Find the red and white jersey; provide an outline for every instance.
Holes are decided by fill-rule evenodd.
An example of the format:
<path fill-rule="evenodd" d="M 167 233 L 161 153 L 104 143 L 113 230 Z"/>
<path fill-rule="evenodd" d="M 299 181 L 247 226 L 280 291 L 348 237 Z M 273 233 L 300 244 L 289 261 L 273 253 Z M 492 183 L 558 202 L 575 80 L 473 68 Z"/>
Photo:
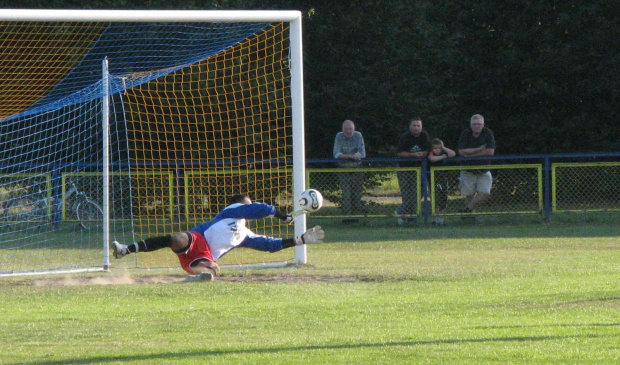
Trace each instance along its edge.
<path fill-rule="evenodd" d="M 245 204 L 237 203 L 228 206 L 217 215 L 212 221 L 201 224 L 191 229 L 191 231 L 199 233 L 204 236 L 209 246 L 214 261 L 235 247 L 247 247 L 263 251 L 275 252 L 282 249 L 282 239 L 275 238 L 257 235 L 246 227 L 246 219 L 259 219 L 274 215 L 276 211 L 276 207 L 263 203 L 259 203 Z"/>

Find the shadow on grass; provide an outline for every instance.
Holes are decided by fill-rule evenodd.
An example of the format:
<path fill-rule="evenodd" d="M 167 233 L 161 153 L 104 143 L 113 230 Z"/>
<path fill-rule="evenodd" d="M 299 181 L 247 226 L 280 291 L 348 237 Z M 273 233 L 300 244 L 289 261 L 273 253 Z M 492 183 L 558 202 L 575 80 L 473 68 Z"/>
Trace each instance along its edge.
<path fill-rule="evenodd" d="M 373 343 L 330 345 L 317 345 L 286 347 L 268 348 L 241 349 L 219 350 L 198 350 L 147 354 L 118 356 L 99 356 L 74 359 L 66 359 L 51 361 L 42 361 L 29 362 L 20 364 L 55 365 L 104 363 L 142 361 L 173 360 L 183 361 L 191 358 L 247 354 L 264 354 L 286 352 L 321 350 L 353 349 L 419 346 L 432 345 L 478 343 L 509 342 L 525 342 L 571 340 L 578 338 L 605 338 L 620 337 L 619 335 L 593 335 L 571 336 L 522 336 L 472 339 L 455 339 L 420 341 L 402 341 L 382 343 Z"/>
<path fill-rule="evenodd" d="M 575 223 L 559 223 L 547 224 L 527 222 L 503 223 L 492 224 L 479 221 L 474 223 L 466 224 L 459 221 L 454 223 L 448 222 L 442 226 L 425 225 L 421 223 L 400 226 L 388 223 L 380 224 L 371 221 L 354 225 L 344 225 L 336 221 L 317 220 L 309 223 L 308 227 L 319 223 L 326 231 L 326 242 L 352 242 L 385 241 L 440 239 L 449 239 L 520 238 L 594 237 L 620 237 L 620 224 L 601 222 L 585 224 Z"/>
<path fill-rule="evenodd" d="M 469 327 L 472 329 L 481 329 L 485 330 L 490 329 L 511 329 L 534 328 L 538 328 L 561 327 L 620 327 L 620 323 L 593 323 L 591 324 L 562 324 L 550 325 L 546 324 L 542 325 L 519 325 L 497 326 L 481 326 Z"/>

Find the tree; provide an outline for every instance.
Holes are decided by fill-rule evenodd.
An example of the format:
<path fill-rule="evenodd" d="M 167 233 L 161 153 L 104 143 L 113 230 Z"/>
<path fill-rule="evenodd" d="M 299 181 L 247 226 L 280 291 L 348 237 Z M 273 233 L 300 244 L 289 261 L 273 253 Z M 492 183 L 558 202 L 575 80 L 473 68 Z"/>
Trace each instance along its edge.
<path fill-rule="evenodd" d="M 333 136 L 325 131 L 337 131 L 340 122 L 346 118 L 354 119 L 366 138 L 370 155 L 380 155 L 393 147 L 408 118 L 420 115 L 431 135 L 441 137 L 453 145 L 473 113 L 483 114 L 498 139 L 499 154 L 562 152 L 618 151 L 618 51 L 611 40 L 618 38 L 618 21 L 614 16 L 613 5 L 610 1 L 572 2 L 551 4 L 525 1 L 498 2 L 494 1 L 467 2 L 443 1 L 406 3 L 385 1 L 367 1 L 361 6 L 334 3 L 328 7 L 316 7 L 312 16 L 305 20 L 306 44 L 307 119 L 310 145 L 308 149 L 310 157 L 326 157 L 323 151 L 328 150 Z"/>
<path fill-rule="evenodd" d="M 304 15 L 304 56 L 307 153 L 309 158 L 328 158 L 335 135 L 344 119 L 352 119 L 365 138 L 369 156 L 393 156 L 398 137 L 411 117 L 420 116 L 431 136 L 443 138 L 449 146 L 455 146 L 461 130 L 467 127 L 470 115 L 481 113 L 495 133 L 498 143 L 497 154 L 620 151 L 619 62 L 618 42 L 620 25 L 616 12 L 617 2 L 609 0 L 546 2 L 523 0 L 466 2 L 453 0 L 422 1 L 368 0 L 359 3 L 289 0 L 209 0 L 143 1 L 131 0 L 94 0 L 85 5 L 77 1 L 43 0 L 1 1 L 2 7 L 59 8 L 193 9 L 299 9 Z"/>

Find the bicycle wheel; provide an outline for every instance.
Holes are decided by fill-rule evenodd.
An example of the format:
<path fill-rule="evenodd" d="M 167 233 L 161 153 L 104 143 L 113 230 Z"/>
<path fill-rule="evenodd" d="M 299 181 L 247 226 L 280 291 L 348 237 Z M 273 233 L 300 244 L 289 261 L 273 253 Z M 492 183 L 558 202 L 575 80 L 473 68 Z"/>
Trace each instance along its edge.
<path fill-rule="evenodd" d="M 103 221 L 103 212 L 99 205 L 90 200 L 86 200 L 78 204 L 76 211 L 77 215 L 80 225 L 83 229 L 101 229 Z"/>

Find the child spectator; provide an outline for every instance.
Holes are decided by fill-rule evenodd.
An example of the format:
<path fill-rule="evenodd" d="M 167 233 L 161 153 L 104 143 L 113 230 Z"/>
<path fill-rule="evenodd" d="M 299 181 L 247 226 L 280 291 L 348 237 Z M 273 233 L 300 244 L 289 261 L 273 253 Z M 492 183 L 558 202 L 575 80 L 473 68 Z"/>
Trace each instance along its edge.
<path fill-rule="evenodd" d="M 436 166 L 440 164 L 444 164 L 446 159 L 454 157 L 456 155 L 455 151 L 445 146 L 442 140 L 438 139 L 434 139 L 430 142 L 432 148 L 428 155 L 428 159 L 431 167 Z M 439 180 L 436 177 L 435 182 L 435 212 L 437 213 L 446 208 L 447 204 L 449 183 L 447 178 Z M 434 216 L 431 224 L 437 224 L 439 225 L 444 223 L 444 218 L 440 217 Z"/>

